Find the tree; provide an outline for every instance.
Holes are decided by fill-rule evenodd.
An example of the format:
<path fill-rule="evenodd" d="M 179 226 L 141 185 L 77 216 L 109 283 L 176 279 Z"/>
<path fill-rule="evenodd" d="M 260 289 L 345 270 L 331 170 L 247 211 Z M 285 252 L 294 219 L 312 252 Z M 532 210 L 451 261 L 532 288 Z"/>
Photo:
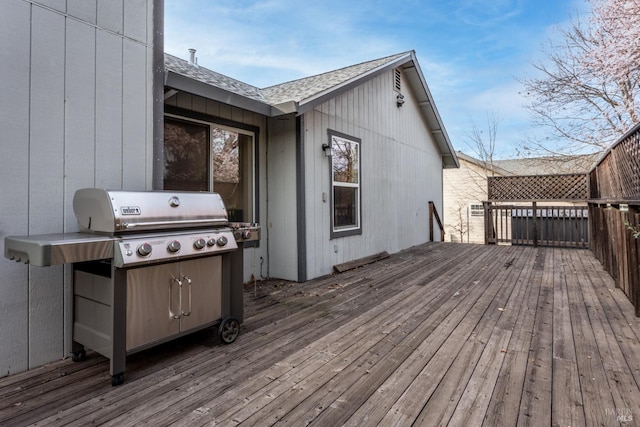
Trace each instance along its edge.
<path fill-rule="evenodd" d="M 487 176 L 495 176 L 494 156 L 499 120 L 497 116 L 494 112 L 487 113 L 487 131 L 486 133 L 477 126 L 475 122 L 471 122 L 471 129 L 466 135 L 466 143 L 475 157 L 482 162 L 487 172 Z"/>
<path fill-rule="evenodd" d="M 453 209 L 454 217 L 454 221 L 451 225 L 452 231 L 459 235 L 459 242 L 464 244 L 464 236 L 471 232 L 473 228 L 469 222 L 467 217 L 468 213 L 468 205 L 462 202 L 463 201 L 458 201 L 456 205 Z"/>
<path fill-rule="evenodd" d="M 640 0 L 593 0 L 589 18 L 584 20 L 573 19 L 568 30 L 560 30 L 560 42 L 549 41 L 547 62 L 533 65 L 542 77 L 522 81 L 531 102 L 528 107 L 534 116 L 534 122 L 550 128 L 554 141 L 561 140 L 566 143 L 561 147 L 551 146 L 545 141 L 536 141 L 525 148 L 550 154 L 574 154 L 598 151 L 616 140 L 638 121 L 638 110 L 640 99 Z"/>

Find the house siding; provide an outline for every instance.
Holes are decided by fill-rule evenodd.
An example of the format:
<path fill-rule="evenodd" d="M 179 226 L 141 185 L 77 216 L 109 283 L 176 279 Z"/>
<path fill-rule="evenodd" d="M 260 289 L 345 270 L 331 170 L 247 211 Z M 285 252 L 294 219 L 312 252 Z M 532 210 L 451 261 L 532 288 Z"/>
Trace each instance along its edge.
<path fill-rule="evenodd" d="M 120 0 L 105 2 L 94 0 L 40 1 L 6 0 L 0 15 L 0 86 L 2 93 L 0 123 L 0 148 L 0 184 L 5 202 L 0 208 L 0 250 L 4 253 L 4 237 L 8 235 L 41 234 L 78 231 L 72 207 L 73 194 L 81 187 L 107 187 L 115 189 L 151 189 L 152 143 L 152 36 L 153 0 Z M 71 348 L 72 296 L 70 266 L 33 267 L 4 260 L 0 262 L 0 309 L 3 321 L 0 330 L 0 351 L 0 375 L 23 371 L 66 356 Z"/>
<path fill-rule="evenodd" d="M 262 227 L 268 229 L 269 237 L 268 241 L 269 249 L 269 272 L 270 276 L 293 281 L 298 281 L 298 250 L 297 231 L 298 227 L 296 197 L 296 119 L 293 115 L 283 116 L 269 120 L 269 138 L 268 161 L 269 169 L 268 186 L 269 203 L 267 221 Z"/>
<path fill-rule="evenodd" d="M 434 201 L 438 210 L 442 209 L 442 157 L 419 110 L 418 103 L 407 88 L 403 89 L 405 104 L 400 108 L 396 106 L 396 93 L 393 88 L 393 75 L 391 71 L 382 74 L 320 105 L 303 116 L 305 151 L 307 261 L 308 279 L 331 273 L 333 266 L 384 251 L 392 253 L 429 240 L 428 213 L 428 201 Z M 325 157 L 321 148 L 328 140 L 328 129 L 361 139 L 361 184 L 362 234 L 331 239 L 330 232 L 331 205 L 329 201 L 331 192 L 330 159 Z M 439 239 L 439 231 L 436 231 L 435 241 Z M 323 201 L 323 193 L 327 201 Z"/>

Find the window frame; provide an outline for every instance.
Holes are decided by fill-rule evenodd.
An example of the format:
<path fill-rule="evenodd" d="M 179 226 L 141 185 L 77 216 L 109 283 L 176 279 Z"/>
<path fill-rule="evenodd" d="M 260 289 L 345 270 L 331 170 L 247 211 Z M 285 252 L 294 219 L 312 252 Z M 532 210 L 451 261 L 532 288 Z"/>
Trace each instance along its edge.
<path fill-rule="evenodd" d="M 334 153 L 334 139 L 336 138 L 357 144 L 358 164 L 357 172 L 358 183 L 343 183 L 334 181 L 334 172 L 333 168 L 334 162 L 334 154 L 330 157 L 329 165 L 330 197 L 330 239 L 332 239 L 362 234 L 362 166 L 361 162 L 362 156 L 362 139 L 330 129 L 328 129 L 328 143 Z M 335 221 L 335 209 L 334 196 L 336 187 L 349 188 L 356 188 L 356 194 L 355 198 L 356 204 L 356 226 L 344 226 L 336 227 L 334 223 Z"/>
<path fill-rule="evenodd" d="M 484 217 L 484 206 L 481 204 L 475 203 L 473 203 L 469 205 L 469 213 L 471 217 Z"/>
<path fill-rule="evenodd" d="M 259 179 L 259 127 L 237 122 L 209 115 L 175 107 L 165 106 L 164 117 L 183 122 L 209 126 L 209 159 L 213 152 L 213 133 L 212 128 L 216 127 L 238 133 L 251 136 L 252 138 L 251 146 L 248 150 L 248 154 L 252 163 L 249 173 L 252 180 L 251 203 L 251 214 L 247 217 L 252 218 L 251 222 L 260 223 L 260 208 L 259 199 L 260 194 Z M 210 163 L 208 171 L 208 187 L 210 192 L 215 192 L 214 179 L 214 170 Z M 244 242 L 244 247 L 259 247 L 259 241 Z"/>

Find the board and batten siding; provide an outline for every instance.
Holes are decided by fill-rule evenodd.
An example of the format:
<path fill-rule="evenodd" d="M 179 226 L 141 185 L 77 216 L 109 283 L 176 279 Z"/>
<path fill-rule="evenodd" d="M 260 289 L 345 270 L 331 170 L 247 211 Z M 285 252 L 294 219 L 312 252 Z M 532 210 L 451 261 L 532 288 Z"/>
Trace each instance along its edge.
<path fill-rule="evenodd" d="M 4 202 L 0 207 L 0 249 L 4 254 L 4 237 L 8 235 L 42 234 L 78 231 L 72 207 L 72 199 L 77 188 L 100 187 L 115 189 L 150 190 L 152 174 L 153 76 L 152 58 L 153 16 L 153 0 L 4 0 L 0 17 L 0 112 L 0 186 Z M 0 376 L 32 368 L 67 356 L 71 348 L 72 291 L 70 266 L 32 267 L 2 258 L 0 262 L 0 311 L 3 315 L 0 336 Z"/>
<path fill-rule="evenodd" d="M 255 142 L 258 148 L 258 194 L 259 198 L 257 215 L 261 226 L 261 241 L 258 247 L 244 248 L 244 278 L 245 282 L 255 278 L 259 281 L 261 277 L 266 278 L 268 267 L 268 254 L 267 245 L 269 229 L 266 225 L 267 217 L 267 153 L 266 116 L 185 92 L 179 92 L 165 100 L 165 106 L 174 107 L 184 111 L 183 117 L 188 120 L 190 119 L 188 112 L 193 112 L 199 114 L 202 120 L 212 123 L 217 119 L 221 119 L 258 128 L 258 136 Z M 181 116 L 178 112 L 174 115 Z"/>
<path fill-rule="evenodd" d="M 307 261 L 308 279 L 331 273 L 334 265 L 361 258 L 384 251 L 392 253 L 429 240 L 428 201 L 434 201 L 439 212 L 442 212 L 442 156 L 420 111 L 417 101 L 405 84 L 402 92 L 406 99 L 402 108 L 396 105 L 396 93 L 393 88 L 393 74 L 389 72 L 380 75 L 322 104 L 303 116 L 305 151 Z M 331 193 L 330 158 L 325 157 L 321 147 L 328 142 L 327 128 L 361 139 L 361 184 L 362 234 L 330 239 Z M 439 240 L 439 230 L 435 230 L 435 241 Z M 323 201 L 323 194 L 327 195 L 327 202 Z"/>
<path fill-rule="evenodd" d="M 296 196 L 297 192 L 296 155 L 296 118 L 293 114 L 269 119 L 268 174 L 268 193 L 269 199 L 267 223 L 263 224 L 263 229 L 268 229 L 269 261 L 269 272 L 270 276 L 293 281 L 298 281 L 298 243 L 297 238 L 298 226 Z"/>

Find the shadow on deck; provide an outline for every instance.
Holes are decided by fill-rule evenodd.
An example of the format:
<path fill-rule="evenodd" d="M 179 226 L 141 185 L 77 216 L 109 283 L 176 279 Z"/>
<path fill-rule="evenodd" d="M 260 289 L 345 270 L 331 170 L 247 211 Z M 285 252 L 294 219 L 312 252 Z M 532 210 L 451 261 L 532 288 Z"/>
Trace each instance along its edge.
<path fill-rule="evenodd" d="M 245 286 L 245 321 L 241 335 L 233 345 L 220 344 L 212 331 L 204 331 L 129 357 L 125 385 L 111 388 L 108 360 L 93 353 L 81 364 L 65 360 L 42 368 L 0 379 L 0 424 L 19 425 L 115 424 L 122 425 L 291 425 L 468 425 L 509 426 L 519 424 L 544 425 L 633 425 L 640 416 L 640 321 L 635 317 L 633 307 L 589 251 L 562 249 L 432 243 L 415 247 L 359 269 L 298 284 L 273 280 Z"/>

